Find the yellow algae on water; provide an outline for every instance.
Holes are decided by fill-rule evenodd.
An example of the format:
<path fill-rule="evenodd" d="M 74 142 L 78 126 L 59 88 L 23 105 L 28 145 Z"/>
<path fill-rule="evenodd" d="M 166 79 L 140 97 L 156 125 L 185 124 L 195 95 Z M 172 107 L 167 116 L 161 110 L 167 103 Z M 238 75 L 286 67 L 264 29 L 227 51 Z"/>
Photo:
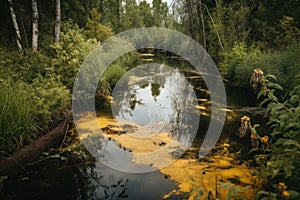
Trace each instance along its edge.
<path fill-rule="evenodd" d="M 150 165 L 154 167 L 159 168 L 163 167 L 176 159 L 171 154 L 179 150 L 184 150 L 184 147 L 176 140 L 172 139 L 169 134 L 170 133 L 164 132 L 159 132 L 155 134 L 151 134 L 151 128 L 145 126 L 141 126 L 134 124 L 138 129 L 140 134 L 144 137 L 138 137 L 136 133 L 130 134 L 120 134 L 122 135 L 114 134 L 104 134 L 105 136 L 113 139 L 119 143 L 119 145 L 123 147 L 132 151 L 133 161 L 138 164 Z M 111 119 L 107 119 L 104 117 L 98 117 L 99 123 L 102 128 L 108 125 L 116 125 L 116 122 L 111 124 Z M 126 124 L 130 124 L 130 122 L 126 122 Z M 149 137 L 146 137 L 148 132 Z"/>
<path fill-rule="evenodd" d="M 113 139 L 121 146 L 132 150 L 133 160 L 135 163 L 149 165 L 160 169 L 160 171 L 178 184 L 178 190 L 174 190 L 164 196 L 165 199 L 172 195 L 178 195 L 184 193 L 189 193 L 189 199 L 194 199 L 195 195 L 197 195 L 197 191 L 202 190 L 204 195 L 200 199 L 206 199 L 208 192 L 215 197 L 217 191 L 219 199 L 225 199 L 230 189 L 223 187 L 219 187 L 227 183 L 232 184 L 232 189 L 237 188 L 242 188 L 249 185 L 249 188 L 242 190 L 236 195 L 245 197 L 245 199 L 254 199 L 254 197 L 257 186 L 254 188 L 254 184 L 258 184 L 255 177 L 250 174 L 253 169 L 249 169 L 245 164 L 236 164 L 239 162 L 235 162 L 235 155 L 228 152 L 227 148 L 229 145 L 224 146 L 224 151 L 207 157 L 204 161 L 199 161 L 194 158 L 196 157 L 187 156 L 188 159 L 183 158 L 177 159 L 172 154 L 173 152 L 186 150 L 177 140 L 173 140 L 167 132 L 159 132 L 156 134 L 149 134 L 149 137 L 137 137 L 139 135 L 129 134 L 104 134 L 105 136 Z M 98 117 L 95 122 L 92 115 L 88 114 L 80 120 L 79 127 L 85 130 L 95 130 L 106 127 L 109 125 L 120 125 L 114 119 L 104 116 Z M 146 136 L 149 132 L 146 126 L 141 126 L 134 124 L 139 130 L 143 130 L 144 136 Z M 171 164 L 167 166 L 170 162 Z"/>
<path fill-rule="evenodd" d="M 173 194 L 188 193 L 190 194 L 190 200 L 198 193 L 195 191 L 200 189 L 205 193 L 201 199 L 205 199 L 210 191 L 215 197 L 216 191 L 216 187 L 221 185 L 225 183 L 231 183 L 233 188 L 238 187 L 242 188 L 246 186 L 250 186 L 249 189 L 243 190 L 236 195 L 245 197 L 247 199 L 254 199 L 255 191 L 252 187 L 256 178 L 251 175 L 251 170 L 245 164 L 237 165 L 231 163 L 234 159 L 231 157 L 227 157 L 213 156 L 203 163 L 194 159 L 184 160 L 186 159 L 179 159 L 174 162 L 170 165 L 162 169 L 161 168 L 161 172 L 167 175 L 172 180 L 178 183 L 179 189 L 171 192 L 163 197 L 166 198 Z M 217 189 L 217 191 L 220 199 L 226 199 L 226 195 L 229 191 L 226 189 L 221 187 Z M 235 183 L 232 183 L 233 179 Z"/>

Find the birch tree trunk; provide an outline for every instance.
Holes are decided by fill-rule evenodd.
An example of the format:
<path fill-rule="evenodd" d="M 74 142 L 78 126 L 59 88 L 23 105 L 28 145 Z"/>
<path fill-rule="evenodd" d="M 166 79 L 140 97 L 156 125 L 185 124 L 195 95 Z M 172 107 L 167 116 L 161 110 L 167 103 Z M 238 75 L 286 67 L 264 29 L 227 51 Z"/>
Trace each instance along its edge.
<path fill-rule="evenodd" d="M 12 20 L 13 26 L 15 31 L 16 37 L 17 46 L 19 51 L 22 52 L 23 52 L 23 49 L 21 41 L 21 36 L 18 24 L 16 15 L 14 9 L 13 5 L 13 1 L 12 0 L 8 0 L 8 3 L 9 7 Z"/>
<path fill-rule="evenodd" d="M 203 42 L 203 46 L 205 50 L 206 48 L 206 36 L 205 29 L 204 18 L 202 6 L 202 0 L 199 1 L 200 7 L 199 5 L 201 19 L 202 29 Z"/>
<path fill-rule="evenodd" d="M 38 20 L 39 16 L 38 13 L 37 0 L 32 0 L 32 49 L 33 51 L 37 51 L 38 47 Z"/>
<path fill-rule="evenodd" d="M 61 5 L 60 0 L 56 0 L 56 11 L 55 26 L 55 33 L 54 42 L 57 43 L 59 42 L 60 38 L 61 21 Z"/>

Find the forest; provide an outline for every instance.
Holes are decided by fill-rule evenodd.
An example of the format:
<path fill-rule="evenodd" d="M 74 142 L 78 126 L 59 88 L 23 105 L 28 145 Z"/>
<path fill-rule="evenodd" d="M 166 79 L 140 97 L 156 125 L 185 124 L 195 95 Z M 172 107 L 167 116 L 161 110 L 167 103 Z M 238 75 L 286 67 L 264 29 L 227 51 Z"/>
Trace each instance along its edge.
<path fill-rule="evenodd" d="M 52 0 L 48 1 L 28 0 L 0 0 L 0 184 L 0 199 L 141 199 L 138 194 L 148 199 L 300 199 L 300 121 L 300 0 L 295 0 L 173 0 L 169 1 L 157 0 L 148 1 L 144 0 Z M 209 94 L 203 92 L 207 87 L 201 81 L 192 66 L 174 53 L 155 49 L 138 49 L 125 54 L 114 61 L 107 69 L 99 81 L 94 99 L 98 119 L 107 127 L 101 127 L 108 143 L 113 142 L 129 154 L 155 150 L 145 147 L 155 144 L 153 148 L 164 147 L 169 139 L 163 133 L 159 133 L 144 144 L 145 149 L 136 144 L 139 140 L 131 139 L 126 132 L 143 129 L 146 133 L 149 127 L 135 124 L 111 125 L 111 105 L 119 103 L 127 107 L 122 116 L 134 117 L 138 109 L 143 109 L 146 104 L 157 105 L 168 86 L 168 77 L 181 77 L 193 86 L 197 101 L 197 112 L 201 113 L 200 127 L 191 146 L 169 167 L 163 168 L 157 167 L 159 172 L 143 176 L 122 174 L 106 169 L 97 169 L 98 161 L 83 145 L 72 115 L 72 95 L 75 78 L 81 65 L 92 51 L 113 36 L 128 30 L 142 27 L 159 27 L 182 33 L 199 43 L 211 57 L 219 71 L 226 88 L 227 100 L 226 119 L 221 138 L 215 148 L 204 158 L 197 158 L 205 133 L 201 127 L 208 128 L 211 105 Z M 156 79 L 152 70 L 143 72 L 133 71 L 136 66 L 151 66 L 150 61 L 170 66 L 171 75 L 164 71 L 166 78 L 158 78 L 162 84 L 151 82 Z M 123 76 L 136 84 L 137 91 L 151 94 L 154 100 L 142 102 L 139 92 L 129 95 L 121 91 L 120 81 Z M 173 115 L 181 116 L 175 120 L 193 120 L 194 114 L 184 109 L 175 108 Z M 144 74 L 146 83 L 135 82 L 129 78 L 128 72 Z M 154 183 L 150 186 L 145 183 L 142 189 L 134 184 L 143 184 L 136 180 L 152 178 Z M 118 102 L 114 93 L 130 100 L 128 105 L 122 101 Z M 114 179 L 102 179 L 102 173 L 113 174 Z M 184 100 L 175 102 L 184 105 L 190 103 L 187 94 Z M 235 175 L 233 169 L 249 174 L 248 179 L 242 174 Z M 183 168 L 194 172 L 185 179 Z M 156 167 L 156 163 L 145 161 L 144 165 Z M 170 118 L 170 127 L 183 127 L 182 123 L 173 125 Z M 207 176 L 211 182 L 206 183 L 201 176 Z M 126 46 L 130 41 L 115 41 Z M 82 122 L 84 129 L 93 129 Z M 209 168 L 205 168 L 202 163 L 208 163 Z M 160 120 L 154 122 L 159 126 Z"/>

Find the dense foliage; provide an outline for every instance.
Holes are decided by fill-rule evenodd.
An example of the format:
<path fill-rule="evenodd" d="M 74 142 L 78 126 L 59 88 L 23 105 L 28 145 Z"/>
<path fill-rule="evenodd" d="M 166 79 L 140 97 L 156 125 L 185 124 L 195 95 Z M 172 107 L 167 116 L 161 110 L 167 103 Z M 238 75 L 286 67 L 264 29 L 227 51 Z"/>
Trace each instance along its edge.
<path fill-rule="evenodd" d="M 267 73 L 274 74 L 278 79 L 278 83 L 284 86 L 285 90 L 290 90 L 296 85 L 295 78 L 295 74 L 300 74 L 300 47 L 297 43 L 290 46 L 283 50 L 268 52 L 263 52 L 256 48 L 247 48 L 244 43 L 240 43 L 234 45 L 233 49 L 228 53 L 224 53 L 224 58 L 220 65 L 220 69 L 226 82 L 232 86 L 238 86 L 247 87 L 248 80 L 250 79 L 250 75 L 253 70 L 259 67 L 260 68 Z"/>
<path fill-rule="evenodd" d="M 248 128 L 250 131 L 251 144 L 253 148 L 250 152 L 254 152 L 257 154 L 254 157 L 256 162 L 259 166 L 258 170 L 253 172 L 263 184 L 264 190 L 259 191 L 257 194 L 257 198 L 266 199 L 299 199 L 300 195 L 300 190 L 296 183 L 300 181 L 299 158 L 300 154 L 300 138 L 299 134 L 300 130 L 300 85 L 294 87 L 283 100 L 276 96 L 275 91 L 284 89 L 279 84 L 275 83 L 276 79 L 275 76 L 271 75 L 264 76 L 263 72 L 259 69 L 255 69 L 254 73 L 251 79 L 251 84 L 254 89 L 260 89 L 257 98 L 261 100 L 261 106 L 266 106 L 269 119 L 268 125 L 270 125 L 272 131 L 269 133 L 261 133 L 256 130 L 259 124 L 252 125 L 249 118 L 245 115 L 242 119 L 242 123 L 239 134 L 243 138 L 247 133 Z"/>

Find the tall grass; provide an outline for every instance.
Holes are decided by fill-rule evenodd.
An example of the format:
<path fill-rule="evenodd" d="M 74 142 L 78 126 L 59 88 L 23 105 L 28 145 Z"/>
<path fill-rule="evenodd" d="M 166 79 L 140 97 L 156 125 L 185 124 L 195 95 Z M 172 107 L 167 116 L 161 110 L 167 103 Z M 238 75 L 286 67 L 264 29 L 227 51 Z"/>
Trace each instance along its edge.
<path fill-rule="evenodd" d="M 223 74 L 228 83 L 233 86 L 239 86 L 246 87 L 252 73 L 255 68 L 260 68 L 266 73 L 273 74 L 278 78 L 277 82 L 282 85 L 285 89 L 290 90 L 296 86 L 295 76 L 300 73 L 300 45 L 294 44 L 284 50 L 281 50 L 273 52 L 260 52 L 255 50 L 251 50 L 244 48 L 237 48 L 233 49 L 233 51 L 226 55 L 224 61 L 221 65 L 224 69 Z"/>
<path fill-rule="evenodd" d="M 28 140 L 34 125 L 34 123 L 31 108 L 32 110 L 32 103 L 30 93 L 23 83 L 19 82 L 14 82 L 7 80 L 0 82 L 0 147 L 1 151 L 10 152 L 21 147 Z"/>

